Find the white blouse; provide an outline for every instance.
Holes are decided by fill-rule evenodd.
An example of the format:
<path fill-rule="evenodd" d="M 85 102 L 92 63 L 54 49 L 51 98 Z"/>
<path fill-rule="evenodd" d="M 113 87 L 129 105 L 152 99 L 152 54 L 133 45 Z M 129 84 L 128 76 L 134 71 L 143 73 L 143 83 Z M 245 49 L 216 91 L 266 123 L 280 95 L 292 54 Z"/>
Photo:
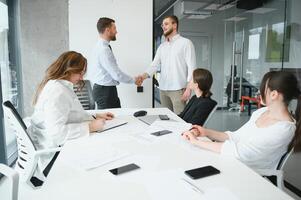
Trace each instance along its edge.
<path fill-rule="evenodd" d="M 40 94 L 36 105 L 35 106 L 33 115 L 31 117 L 31 121 L 28 132 L 37 149 L 43 149 L 61 146 L 68 140 L 71 139 L 89 135 L 89 121 L 94 118 L 84 110 L 73 90 L 73 85 L 71 82 L 64 80 L 50 80 L 45 86 Z M 54 154 L 42 157 L 39 163 L 39 167 L 42 171 L 47 166 Z"/>
<path fill-rule="evenodd" d="M 266 107 L 256 110 L 252 115 L 249 121 L 239 129 L 233 132 L 227 131 L 229 138 L 223 145 L 221 150 L 221 154 L 234 156 L 241 161 L 247 165 L 255 170 L 258 169 L 276 169 L 277 165 L 281 158 L 287 150 L 288 146 L 292 139 L 296 130 L 296 126 L 294 122 L 285 121 L 281 121 L 267 127 L 261 128 L 256 125 L 256 121 L 267 109 Z"/>

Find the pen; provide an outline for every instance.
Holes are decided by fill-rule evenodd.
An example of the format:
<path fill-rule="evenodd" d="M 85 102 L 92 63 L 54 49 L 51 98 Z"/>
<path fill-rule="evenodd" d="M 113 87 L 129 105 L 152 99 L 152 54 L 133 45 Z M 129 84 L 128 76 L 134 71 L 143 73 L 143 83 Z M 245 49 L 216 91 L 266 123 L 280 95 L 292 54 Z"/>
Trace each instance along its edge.
<path fill-rule="evenodd" d="M 180 178 L 185 182 L 189 184 L 189 185 L 193 187 L 193 189 L 197 191 L 202 194 L 204 194 L 204 191 L 203 191 L 195 185 L 189 181 L 183 178 Z"/>
<path fill-rule="evenodd" d="M 97 118 L 93 115 L 91 116 L 95 119 Z"/>

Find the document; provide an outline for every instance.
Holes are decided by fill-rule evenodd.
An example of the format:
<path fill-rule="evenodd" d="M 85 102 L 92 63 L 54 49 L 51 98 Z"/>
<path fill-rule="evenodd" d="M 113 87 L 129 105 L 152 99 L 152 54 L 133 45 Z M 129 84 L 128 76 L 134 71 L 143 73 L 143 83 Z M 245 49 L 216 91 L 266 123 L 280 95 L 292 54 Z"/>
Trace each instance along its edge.
<path fill-rule="evenodd" d="M 89 170 L 106 165 L 107 164 L 124 158 L 130 155 L 129 153 L 119 150 L 111 148 L 109 150 L 109 148 L 104 151 L 98 152 L 96 151 L 84 150 L 76 155 L 67 158 L 64 162 L 65 162 L 76 168 L 87 170 Z"/>
<path fill-rule="evenodd" d="M 122 126 L 128 123 L 129 122 L 123 119 L 113 118 L 115 119 L 110 120 L 106 120 L 105 123 L 103 130 L 96 131 L 98 132 L 102 132 L 115 128 Z"/>

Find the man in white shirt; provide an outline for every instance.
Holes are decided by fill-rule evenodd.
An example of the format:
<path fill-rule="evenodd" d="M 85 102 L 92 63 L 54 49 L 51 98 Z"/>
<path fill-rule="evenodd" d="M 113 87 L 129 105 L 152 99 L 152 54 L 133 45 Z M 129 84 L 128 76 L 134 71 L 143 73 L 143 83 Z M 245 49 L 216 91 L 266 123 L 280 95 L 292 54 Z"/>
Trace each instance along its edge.
<path fill-rule="evenodd" d="M 115 41 L 117 32 L 115 22 L 114 20 L 109 18 L 104 17 L 99 19 L 97 23 L 97 27 L 100 37 L 93 51 L 88 63 L 88 71 L 87 75 L 88 79 L 92 82 L 93 86 L 93 97 L 97 104 L 98 109 L 115 108 L 121 108 L 119 97 L 118 97 L 116 85 L 118 85 L 120 82 L 141 85 L 137 78 L 133 78 L 121 71 L 121 70 L 118 66 L 117 62 L 110 45 L 110 41 Z"/>
<path fill-rule="evenodd" d="M 185 106 L 185 101 L 187 101 L 190 96 L 190 91 L 188 87 L 186 87 L 192 77 L 192 71 L 196 68 L 196 64 L 195 51 L 193 43 L 188 39 L 183 37 L 178 34 L 178 18 L 175 16 L 168 16 L 163 19 L 162 27 L 164 35 L 166 39 L 158 48 L 154 59 L 150 66 L 145 73 L 138 77 L 142 81 L 151 76 L 157 71 L 157 67 L 161 65 L 161 71 L 159 83 L 160 93 L 161 105 L 168 108 L 177 114 L 181 113 Z"/>

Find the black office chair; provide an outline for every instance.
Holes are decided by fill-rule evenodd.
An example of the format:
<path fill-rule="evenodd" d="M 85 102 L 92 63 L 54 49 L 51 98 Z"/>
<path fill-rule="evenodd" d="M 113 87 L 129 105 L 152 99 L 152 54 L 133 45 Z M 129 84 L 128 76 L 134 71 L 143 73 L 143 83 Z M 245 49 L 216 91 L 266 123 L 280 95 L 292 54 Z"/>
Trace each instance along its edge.
<path fill-rule="evenodd" d="M 91 84 L 89 80 L 84 80 L 85 84 L 83 88 L 81 89 L 80 90 L 78 86 L 74 86 L 74 91 L 76 94 L 80 102 L 85 110 L 94 110 L 95 108 L 95 102 L 92 95 L 92 89 Z"/>

